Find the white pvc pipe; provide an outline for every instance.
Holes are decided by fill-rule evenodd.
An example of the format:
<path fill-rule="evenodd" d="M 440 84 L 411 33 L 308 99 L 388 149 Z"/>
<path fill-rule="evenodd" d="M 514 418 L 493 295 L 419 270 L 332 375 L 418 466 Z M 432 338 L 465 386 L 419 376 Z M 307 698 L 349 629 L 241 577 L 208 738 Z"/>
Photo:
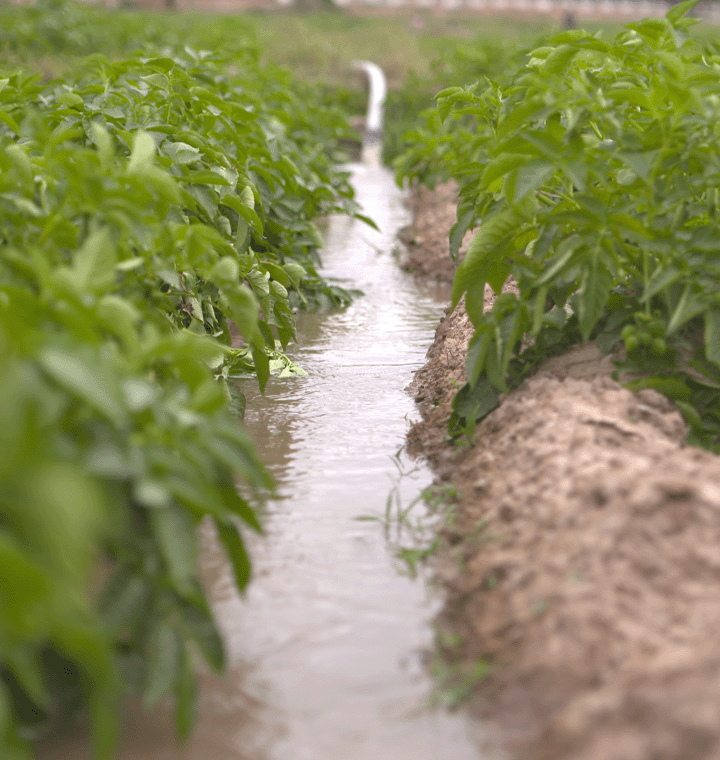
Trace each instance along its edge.
<path fill-rule="evenodd" d="M 363 71 L 367 74 L 369 82 L 369 96 L 362 153 L 364 162 L 370 160 L 379 162 L 379 157 L 383 128 L 383 110 L 387 92 L 386 78 L 381 68 L 372 62 L 366 61 L 352 61 L 352 69 Z"/>

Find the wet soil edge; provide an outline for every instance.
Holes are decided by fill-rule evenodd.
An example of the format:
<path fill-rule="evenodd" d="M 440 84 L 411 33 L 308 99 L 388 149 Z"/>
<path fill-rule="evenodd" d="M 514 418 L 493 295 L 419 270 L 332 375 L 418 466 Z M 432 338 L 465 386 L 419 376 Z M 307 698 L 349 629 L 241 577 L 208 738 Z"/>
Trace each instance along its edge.
<path fill-rule="evenodd" d="M 686 446 L 684 421 L 668 400 L 651 390 L 632 394 L 611 378 L 612 364 L 591 343 L 549 361 L 477 426 L 472 441 L 448 442 L 446 432 L 453 394 L 464 381 L 464 354 L 472 329 L 461 305 L 440 323 L 426 363 L 410 385 L 422 415 L 407 435 L 409 452 L 428 458 L 436 475 L 437 493 L 444 496 L 445 519 L 438 552 L 433 557 L 435 575 L 444 588 L 446 603 L 438 622 L 438 640 L 449 679 L 445 687 L 472 691 L 468 711 L 493 729 L 494 742 L 516 760 L 635 760 L 720 758 L 720 470 L 716 456 Z M 402 234 L 409 251 L 402 265 L 423 279 L 448 280 L 454 271 L 448 255 L 447 233 L 454 220 L 455 187 L 442 186 L 435 193 L 422 189 L 413 195 L 414 223 Z"/>

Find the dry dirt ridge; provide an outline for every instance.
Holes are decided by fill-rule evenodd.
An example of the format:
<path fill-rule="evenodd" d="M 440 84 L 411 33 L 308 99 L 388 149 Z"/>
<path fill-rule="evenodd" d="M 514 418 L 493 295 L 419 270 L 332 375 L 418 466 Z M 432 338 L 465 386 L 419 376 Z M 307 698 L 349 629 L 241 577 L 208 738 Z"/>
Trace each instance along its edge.
<path fill-rule="evenodd" d="M 481 659 L 491 664 L 490 675 L 475 685 L 470 711 L 492 727 L 495 742 L 510 760 L 703 760 L 720 756 L 720 458 L 684 445 L 685 427 L 681 416 L 664 397 L 649 389 L 633 394 L 611 379 L 612 364 L 592 343 L 550 360 L 477 426 L 471 446 L 446 442 L 446 425 L 456 384 L 464 382 L 464 352 L 472 329 L 461 305 L 441 323 L 426 363 L 410 385 L 423 417 L 409 432 L 410 451 L 428 457 L 440 484 L 455 484 L 457 502 L 448 506 L 435 570 L 446 591 L 447 602 L 438 624 L 447 657 L 468 671 Z M 404 267 L 424 277 L 450 278 L 447 233 L 454 219 L 454 188 L 445 186 L 434 193 L 423 190 L 414 197 L 415 223 L 402 234 L 410 252 Z"/>

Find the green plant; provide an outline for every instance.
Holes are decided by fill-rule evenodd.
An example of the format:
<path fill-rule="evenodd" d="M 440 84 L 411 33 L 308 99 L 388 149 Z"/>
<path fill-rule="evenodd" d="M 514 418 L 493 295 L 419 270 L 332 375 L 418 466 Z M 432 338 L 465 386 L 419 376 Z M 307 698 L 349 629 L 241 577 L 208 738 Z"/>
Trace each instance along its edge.
<path fill-rule="evenodd" d="M 674 399 L 691 425 L 690 442 L 720 450 L 720 293 L 718 289 L 718 124 L 720 120 L 720 59 L 714 49 L 693 42 L 686 31 L 694 21 L 683 16 L 695 3 L 691 0 L 674 7 L 664 19 L 647 19 L 631 24 L 609 41 L 582 31 L 563 32 L 532 52 L 507 85 L 489 84 L 449 88 L 438 95 L 438 119 L 458 110 L 477 122 L 471 162 L 461 148 L 453 150 L 453 172 L 463 185 L 456 224 L 450 236 L 453 252 L 466 230 L 480 226 L 453 283 L 453 303 L 464 297 L 475 331 L 467 356 L 468 384 L 456 397 L 453 425 L 468 428 L 498 404 L 498 394 L 517 384 L 541 358 L 578 340 L 595 339 L 606 352 L 623 342 L 627 354 L 618 366 L 639 376 L 629 387 L 654 387 Z M 499 294 L 492 310 L 483 314 L 483 295 L 486 282 Z M 509 275 L 517 281 L 520 294 L 500 293 Z"/>
<path fill-rule="evenodd" d="M 451 659 L 447 653 L 441 653 L 435 655 L 431 663 L 431 672 L 436 682 L 435 689 L 429 701 L 430 705 L 434 707 L 440 706 L 452 709 L 456 708 L 468 699 L 474 691 L 492 672 L 492 665 L 486 660 L 482 658 L 471 664 L 467 664 Z M 444 646 L 453 648 L 459 644 L 459 639 L 451 635 L 446 635 Z M 440 647 L 443 643 L 439 642 Z"/>
<path fill-rule="evenodd" d="M 228 379 L 252 371 L 263 387 L 272 371 L 293 375 L 302 372 L 282 352 L 294 335 L 293 308 L 326 299 L 344 303 L 350 295 L 322 280 L 316 270 L 321 239 L 313 219 L 334 211 L 357 214 L 345 173 L 335 169 L 333 146 L 348 129 L 343 114 L 283 71 L 259 65 L 257 50 L 238 48 L 232 57 L 201 52 L 189 48 L 111 62 L 100 55 L 86 60 L 72 77 L 48 82 L 15 71 L 0 80 L 0 357 L 2 442 L 5 452 L 0 477 L 0 756 L 30 758 L 32 741 L 64 727 L 83 706 L 91 713 L 97 758 L 112 757 L 118 699 L 125 689 L 139 690 L 150 707 L 166 694 L 174 696 L 179 736 L 191 730 L 196 699 L 193 659 L 197 650 L 216 671 L 224 667 L 224 647 L 198 577 L 198 524 L 212 522 L 229 559 L 237 586 L 243 590 L 251 573 L 242 531 L 260 528 L 256 509 L 273 484 L 239 422 L 231 415 Z M 240 332 L 231 346 L 230 319 Z"/>
<path fill-rule="evenodd" d="M 500 41 L 481 36 L 470 42 L 438 40 L 428 71 L 422 76 L 411 70 L 401 88 L 389 93 L 386 108 L 387 120 L 383 157 L 386 162 L 394 167 L 399 180 L 417 180 L 430 187 L 441 181 L 449 179 L 462 160 L 471 161 L 479 141 L 477 121 L 458 109 L 442 118 L 432 106 L 435 94 L 456 82 L 503 81 L 509 77 L 528 48 L 526 40 L 511 38 Z"/>
<path fill-rule="evenodd" d="M 439 522 L 449 526 L 454 521 L 454 504 L 458 494 L 453 486 L 429 486 L 407 504 L 403 502 L 401 491 L 402 479 L 412 473 L 403 469 L 401 450 L 392 460 L 398 469 L 398 480 L 387 496 L 384 513 L 380 515 L 360 515 L 355 520 L 367 522 L 376 522 L 382 525 L 386 539 L 391 545 L 398 569 L 412 578 L 417 577 L 419 569 L 430 557 L 434 556 L 441 546 L 441 539 L 437 527 Z M 418 516 L 412 514 L 418 505 L 425 505 Z"/>

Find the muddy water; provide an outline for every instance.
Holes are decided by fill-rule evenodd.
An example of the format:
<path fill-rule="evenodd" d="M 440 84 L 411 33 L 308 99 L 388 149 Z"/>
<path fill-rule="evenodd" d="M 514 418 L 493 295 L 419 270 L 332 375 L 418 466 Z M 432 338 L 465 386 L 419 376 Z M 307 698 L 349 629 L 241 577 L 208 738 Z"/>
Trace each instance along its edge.
<path fill-rule="evenodd" d="M 401 446 L 414 403 L 403 390 L 423 360 L 443 304 L 419 290 L 393 259 L 394 233 L 410 219 L 389 172 L 377 166 L 352 166 L 359 200 L 381 228 L 380 234 L 355 220 L 332 218 L 326 235 L 325 274 L 366 292 L 347 309 L 332 314 L 303 316 L 294 357 L 308 373 L 308 378 L 271 379 L 264 399 L 249 384 L 246 423 L 279 482 L 280 499 L 269 505 L 264 536 L 252 542 L 255 576 L 243 599 L 236 594 L 226 565 L 211 536 L 206 536 L 205 573 L 218 619 L 229 646 L 229 668 L 225 680 L 203 677 L 198 726 L 188 744 L 177 747 L 168 715 L 131 710 L 124 732 L 122 760 L 468 760 L 481 756 L 462 719 L 423 707 L 433 687 L 420 661 L 432 644 L 431 620 L 437 604 L 422 582 L 401 575 L 393 568 L 393 553 L 378 522 L 356 520 L 359 515 L 382 515 L 391 488 L 406 505 L 430 482 L 430 473 L 418 468 L 398 480 L 396 453 Z M 67 760 L 83 757 L 78 745 L 67 741 L 50 748 L 44 757 Z"/>

